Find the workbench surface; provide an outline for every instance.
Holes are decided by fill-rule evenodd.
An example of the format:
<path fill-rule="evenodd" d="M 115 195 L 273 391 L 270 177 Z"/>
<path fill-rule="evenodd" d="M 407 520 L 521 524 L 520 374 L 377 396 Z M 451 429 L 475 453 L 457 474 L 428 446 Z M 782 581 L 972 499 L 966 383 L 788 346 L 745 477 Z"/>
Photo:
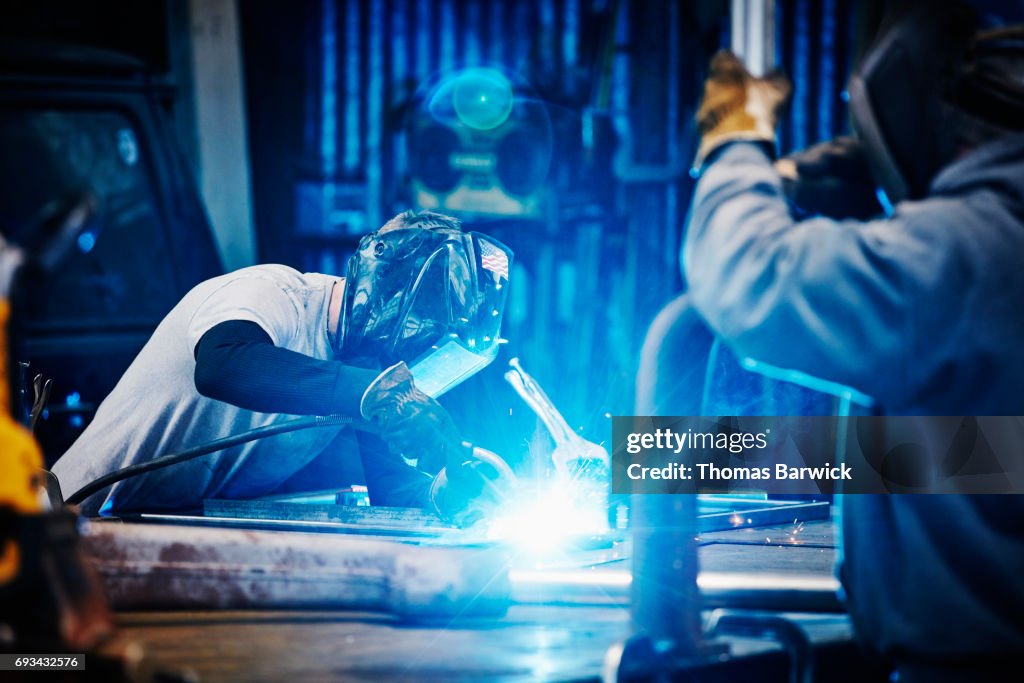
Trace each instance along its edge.
<path fill-rule="evenodd" d="M 139 642 L 154 661 L 171 668 L 192 668 L 203 681 L 469 681 L 596 680 L 607 645 L 627 634 L 629 614 L 627 607 L 515 605 L 502 619 L 466 620 L 433 624 L 404 624 L 387 615 L 353 612 L 236 611 L 120 613 L 117 617 L 124 637 Z M 832 524 L 820 522 L 707 533 L 701 536 L 701 568 L 710 571 L 831 574 L 834 557 Z M 844 615 L 806 615 L 800 619 L 816 646 L 839 654 L 827 658 L 829 668 L 850 668 L 841 662 L 859 655 L 851 644 L 850 624 Z M 787 659 L 777 644 L 765 641 L 730 639 L 731 652 L 747 662 L 759 680 L 785 680 Z M 699 680 L 719 680 L 713 672 Z M 736 677 L 740 670 L 732 670 L 725 678 Z"/>

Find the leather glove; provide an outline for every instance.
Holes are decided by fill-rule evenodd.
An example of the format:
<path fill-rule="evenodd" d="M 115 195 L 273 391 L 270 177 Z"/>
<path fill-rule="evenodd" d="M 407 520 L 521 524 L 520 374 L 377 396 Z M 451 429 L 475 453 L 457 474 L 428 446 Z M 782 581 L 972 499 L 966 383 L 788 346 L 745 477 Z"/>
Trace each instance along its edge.
<path fill-rule="evenodd" d="M 488 515 L 506 498 L 509 490 L 516 482 L 516 477 L 506 462 L 494 453 L 475 446 L 467 452 L 468 457 L 463 462 L 446 466 L 435 476 L 429 491 L 431 505 L 440 517 L 461 527 L 470 526 Z"/>
<path fill-rule="evenodd" d="M 760 141 L 774 143 L 778 116 L 792 89 L 788 80 L 780 73 L 774 73 L 762 78 L 753 77 L 739 59 L 730 51 L 720 51 L 713 57 L 705 84 L 703 97 L 696 116 L 697 127 L 701 138 L 695 165 L 699 168 L 711 152 L 726 142 L 737 140 Z"/>
<path fill-rule="evenodd" d="M 852 218 L 863 220 L 877 215 L 882 212 L 861 142 L 851 137 L 839 137 L 834 140 L 823 142 L 788 156 L 776 162 L 775 166 L 782 179 L 784 190 L 791 204 L 803 214 L 822 215 L 837 219 Z"/>
<path fill-rule="evenodd" d="M 380 435 L 393 453 L 417 459 L 417 467 L 433 475 L 450 463 L 457 464 L 464 461 L 471 446 L 465 443 L 447 411 L 436 401 L 415 387 L 412 373 L 403 361 L 384 371 L 366 390 L 361 400 L 360 411 L 363 418 L 377 425 L 380 430 Z"/>

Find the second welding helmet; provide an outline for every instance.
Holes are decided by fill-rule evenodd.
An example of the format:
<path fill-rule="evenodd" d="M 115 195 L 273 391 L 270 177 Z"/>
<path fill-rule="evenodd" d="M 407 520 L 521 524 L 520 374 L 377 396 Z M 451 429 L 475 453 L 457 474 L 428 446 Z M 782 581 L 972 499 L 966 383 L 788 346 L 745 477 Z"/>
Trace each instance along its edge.
<path fill-rule="evenodd" d="M 968 54 L 977 27 L 974 12 L 965 3 L 909 3 L 887 16 L 878 37 L 850 78 L 849 89 L 851 122 L 856 133 L 862 139 L 872 175 L 891 203 L 924 197 L 936 172 L 954 157 L 956 149 L 955 113 L 950 103 L 957 77 Z"/>
<path fill-rule="evenodd" d="M 476 232 L 466 232 L 444 225 L 431 225 L 429 219 L 410 227 L 384 228 L 363 238 L 348 263 L 343 309 L 338 336 L 339 356 L 351 364 L 384 368 L 403 360 L 409 365 L 419 389 L 435 398 L 486 367 L 496 357 L 500 340 L 500 327 L 507 297 L 507 284 L 513 255 L 510 249 L 496 240 Z"/>

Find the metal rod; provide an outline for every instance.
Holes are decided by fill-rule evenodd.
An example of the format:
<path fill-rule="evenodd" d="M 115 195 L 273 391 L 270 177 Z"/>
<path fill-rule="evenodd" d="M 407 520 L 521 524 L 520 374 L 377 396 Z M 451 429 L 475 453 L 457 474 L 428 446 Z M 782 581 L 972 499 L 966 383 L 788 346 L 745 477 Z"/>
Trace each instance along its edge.
<path fill-rule="evenodd" d="M 713 572 L 703 571 L 696 577 L 703 609 L 729 608 L 821 613 L 838 613 L 844 611 L 839 595 L 839 582 L 835 577 L 815 574 L 793 574 Z M 624 606 L 629 604 L 632 576 L 625 570 L 588 568 L 563 570 L 510 570 L 511 600 L 517 604 L 554 604 L 608 606 Z"/>
<path fill-rule="evenodd" d="M 762 76 L 775 66 L 775 0 L 732 0 L 730 9 L 731 19 L 731 48 L 744 62 L 753 75 Z"/>
<path fill-rule="evenodd" d="M 387 612 L 412 621 L 465 615 L 502 616 L 510 604 L 507 558 L 498 548 L 421 546 L 344 535 L 119 523 L 95 520 L 84 525 L 82 548 L 97 570 L 109 599 L 115 609 L 232 609 L 247 608 L 354 609 Z"/>
<path fill-rule="evenodd" d="M 701 602 L 697 584 L 698 563 L 695 537 L 697 532 L 696 495 L 640 495 L 632 495 L 631 520 L 633 543 L 631 595 L 632 630 L 636 634 L 642 634 L 656 643 L 660 641 L 669 642 L 676 657 L 692 657 L 697 653 L 701 631 L 700 616 Z"/>

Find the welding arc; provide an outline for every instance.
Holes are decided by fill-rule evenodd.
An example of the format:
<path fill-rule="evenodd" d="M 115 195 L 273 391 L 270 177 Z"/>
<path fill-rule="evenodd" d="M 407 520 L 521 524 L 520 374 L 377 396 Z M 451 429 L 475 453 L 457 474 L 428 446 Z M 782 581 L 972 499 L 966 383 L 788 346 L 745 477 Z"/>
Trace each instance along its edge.
<path fill-rule="evenodd" d="M 165 455 L 146 462 L 122 468 L 103 476 L 84 486 L 65 500 L 66 505 L 76 505 L 95 493 L 117 482 L 148 472 L 180 463 L 230 447 L 279 434 L 306 429 L 322 428 L 352 424 L 353 418 L 340 415 L 303 417 L 275 424 L 266 425 L 237 434 L 207 442 L 178 453 Z"/>

